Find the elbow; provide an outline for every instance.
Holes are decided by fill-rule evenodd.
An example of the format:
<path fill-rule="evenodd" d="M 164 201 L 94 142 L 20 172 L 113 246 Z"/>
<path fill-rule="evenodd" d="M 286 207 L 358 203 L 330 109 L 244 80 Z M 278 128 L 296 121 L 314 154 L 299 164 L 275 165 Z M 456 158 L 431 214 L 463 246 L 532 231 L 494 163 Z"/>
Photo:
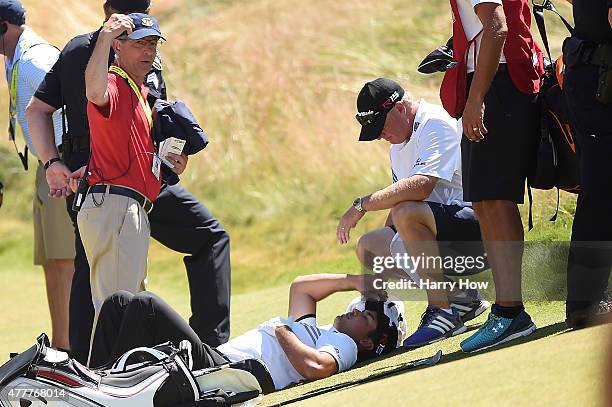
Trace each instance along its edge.
<path fill-rule="evenodd" d="M 330 372 L 321 365 L 319 364 L 309 364 L 303 368 L 303 372 L 301 372 L 302 375 L 306 380 L 311 381 L 319 380 L 331 376 Z"/>
<path fill-rule="evenodd" d="M 99 106 L 103 105 L 104 103 L 104 94 L 93 90 L 89 88 L 86 88 L 86 98 L 91 102 Z"/>
<path fill-rule="evenodd" d="M 26 120 L 29 122 L 34 121 L 40 118 L 47 118 L 51 117 L 55 110 L 53 107 L 43 102 L 35 97 L 32 97 L 26 108 L 25 115 L 26 113 Z"/>
<path fill-rule="evenodd" d="M 508 28 L 506 20 L 505 15 L 502 10 L 502 12 L 498 13 L 494 20 L 493 29 L 493 36 L 500 41 L 505 42 L 508 34 Z"/>
<path fill-rule="evenodd" d="M 423 201 L 427 199 L 431 194 L 438 180 L 433 180 L 429 178 L 424 178 L 420 185 L 420 186 L 416 192 L 416 196 L 414 200 L 417 201 Z"/>

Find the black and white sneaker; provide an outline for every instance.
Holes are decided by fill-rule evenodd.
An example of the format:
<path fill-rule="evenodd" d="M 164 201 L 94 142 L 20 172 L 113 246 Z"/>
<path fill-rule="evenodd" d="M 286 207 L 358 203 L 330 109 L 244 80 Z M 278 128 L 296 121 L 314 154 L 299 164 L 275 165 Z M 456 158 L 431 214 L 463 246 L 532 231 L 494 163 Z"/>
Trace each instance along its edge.
<path fill-rule="evenodd" d="M 456 310 L 463 323 L 467 322 L 477 317 L 491 307 L 491 304 L 487 301 L 481 299 L 477 290 L 470 289 L 458 295 L 449 298 L 451 309 Z"/>

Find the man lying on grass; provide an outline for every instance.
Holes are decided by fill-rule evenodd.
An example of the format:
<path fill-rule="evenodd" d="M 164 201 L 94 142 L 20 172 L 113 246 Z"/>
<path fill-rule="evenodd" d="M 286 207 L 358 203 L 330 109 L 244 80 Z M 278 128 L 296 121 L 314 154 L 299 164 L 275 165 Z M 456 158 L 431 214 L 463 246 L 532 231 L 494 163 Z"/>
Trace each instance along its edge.
<path fill-rule="evenodd" d="M 401 345 L 406 328 L 403 316 L 403 303 L 388 301 L 362 301 L 347 313 L 337 316 L 331 325 L 321 326 L 316 323 L 316 303 L 336 292 L 357 290 L 371 298 L 385 293 L 372 291 L 372 276 L 331 274 L 320 274 L 297 277 L 291 285 L 289 296 L 289 315 L 287 319 L 274 318 L 216 348 L 203 343 L 183 318 L 158 296 L 148 292 L 143 292 L 135 295 L 124 291 L 115 293 L 104 302 L 96 327 L 90 358 L 90 366 L 97 367 L 115 359 L 130 349 L 142 346 L 152 346 L 168 341 L 178 344 L 187 339 L 191 345 L 194 370 L 250 359 L 260 359 L 266 367 L 276 390 L 304 380 L 317 380 L 351 368 L 356 362 L 388 353 Z"/>

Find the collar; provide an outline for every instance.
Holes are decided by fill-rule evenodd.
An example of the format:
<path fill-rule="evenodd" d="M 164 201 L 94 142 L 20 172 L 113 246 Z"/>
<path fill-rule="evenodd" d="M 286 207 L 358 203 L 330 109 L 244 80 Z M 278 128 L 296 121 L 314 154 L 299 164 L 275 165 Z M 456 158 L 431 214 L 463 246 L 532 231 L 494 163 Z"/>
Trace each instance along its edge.
<path fill-rule="evenodd" d="M 417 132 L 423 122 L 424 121 L 427 110 L 427 104 L 424 99 L 420 99 L 419 102 L 419 106 L 415 115 L 411 137 Z"/>

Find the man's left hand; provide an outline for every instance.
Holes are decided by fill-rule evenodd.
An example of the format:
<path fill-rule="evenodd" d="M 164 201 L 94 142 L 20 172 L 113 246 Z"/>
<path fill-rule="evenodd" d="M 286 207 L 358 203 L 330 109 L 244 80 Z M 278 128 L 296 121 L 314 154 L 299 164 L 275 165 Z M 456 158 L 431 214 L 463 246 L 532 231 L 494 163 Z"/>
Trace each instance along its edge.
<path fill-rule="evenodd" d="M 348 243 L 350 236 L 350 230 L 355 227 L 360 220 L 365 214 L 359 211 L 355 207 L 351 206 L 345 213 L 340 220 L 337 229 L 337 237 L 338 241 L 342 244 Z"/>
<path fill-rule="evenodd" d="M 188 161 L 187 155 L 183 154 L 179 155 L 172 153 L 168 153 L 165 158 L 175 166 L 171 169 L 175 174 L 180 175 L 183 173 L 186 168 Z"/>

